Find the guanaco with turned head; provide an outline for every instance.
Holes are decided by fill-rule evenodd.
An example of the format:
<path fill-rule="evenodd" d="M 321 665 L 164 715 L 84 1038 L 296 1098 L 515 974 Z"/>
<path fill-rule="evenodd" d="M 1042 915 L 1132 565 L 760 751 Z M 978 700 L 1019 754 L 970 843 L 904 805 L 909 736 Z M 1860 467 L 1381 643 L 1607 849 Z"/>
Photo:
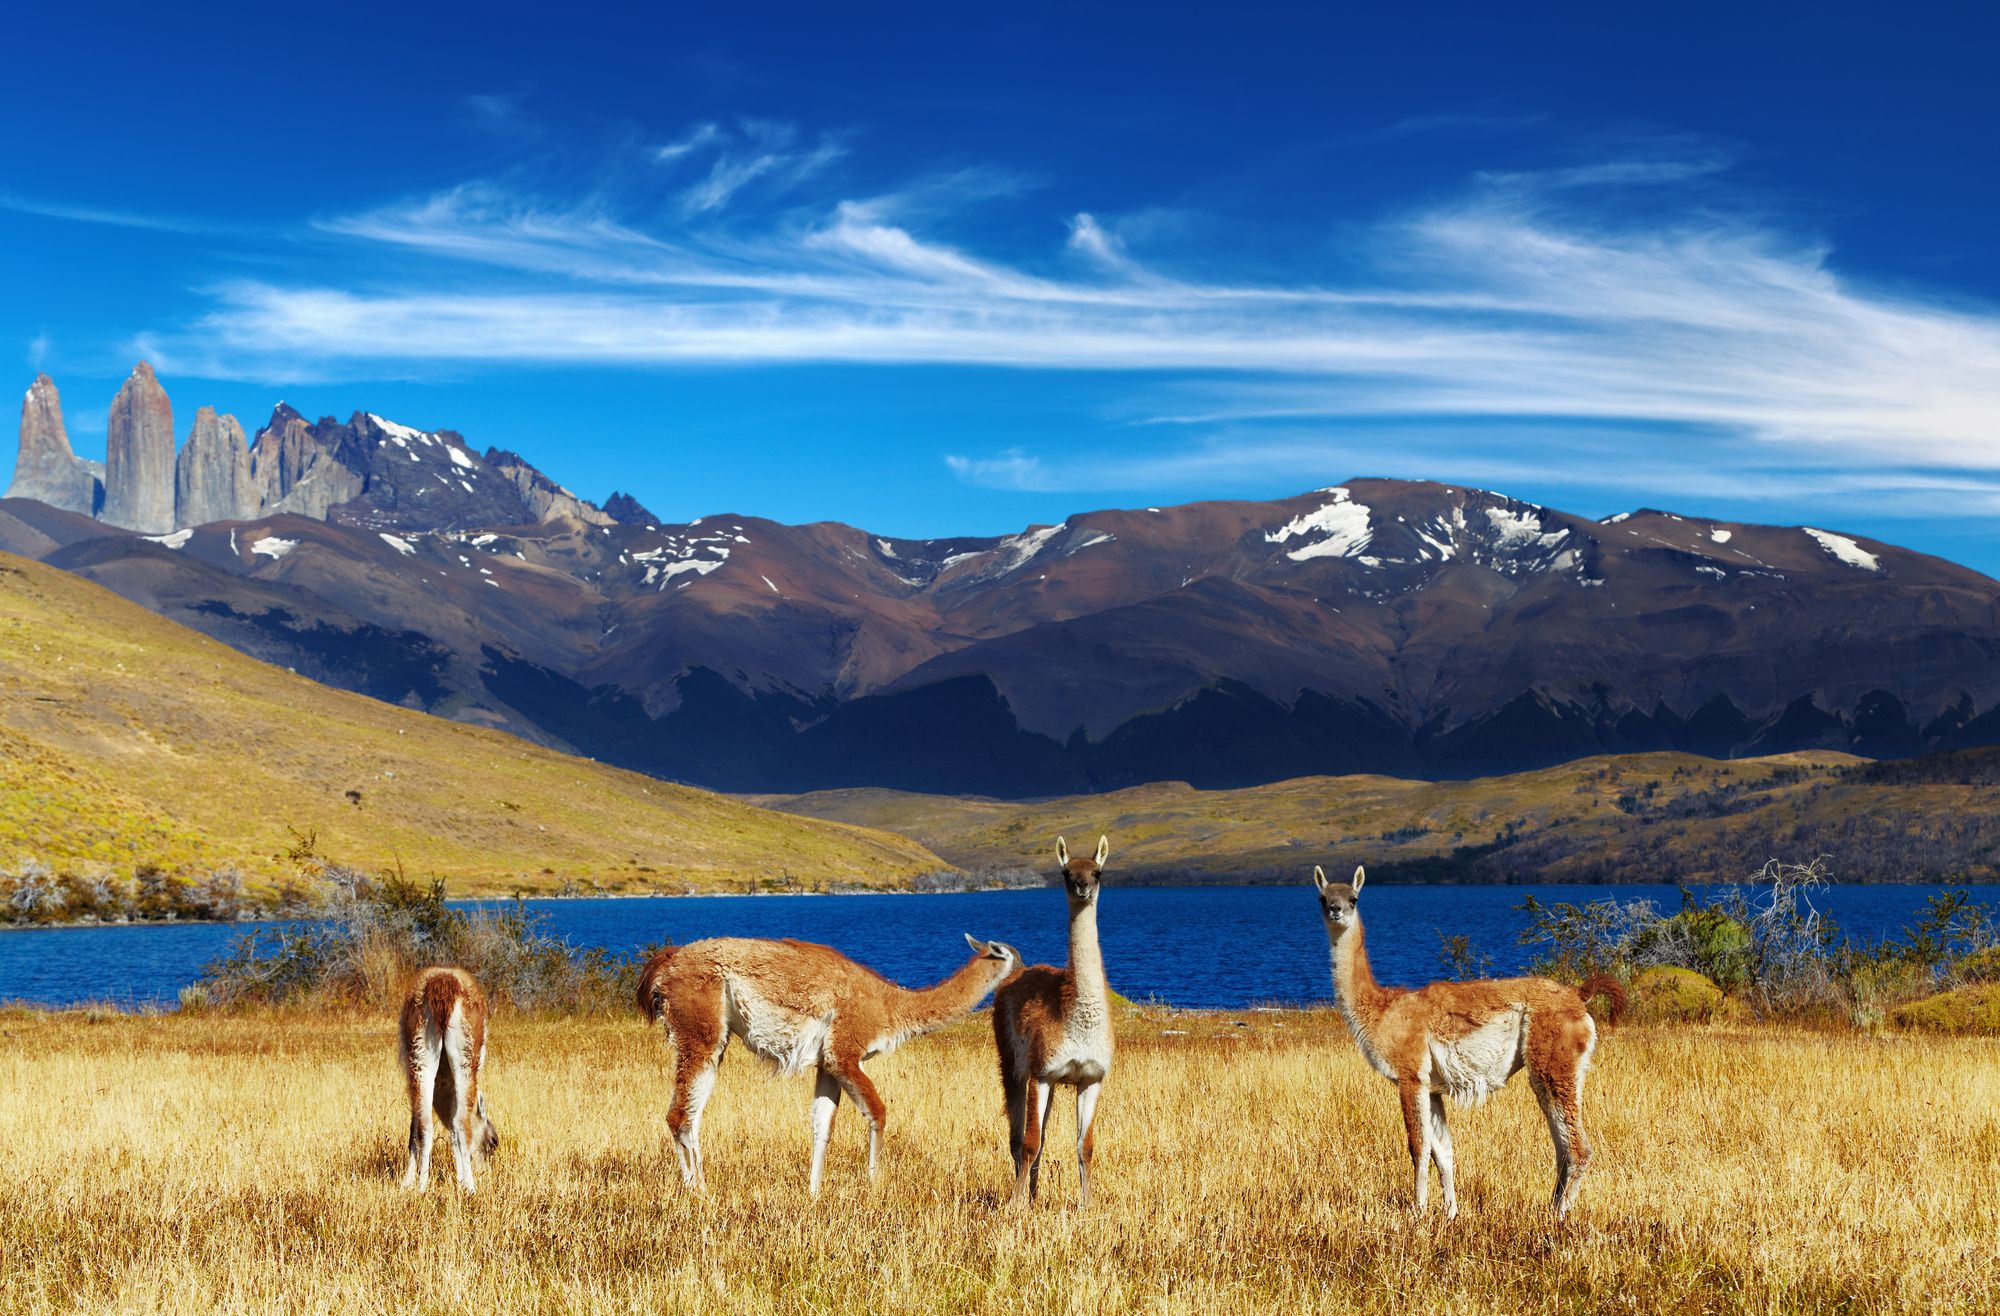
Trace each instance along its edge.
<path fill-rule="evenodd" d="M 816 1067 L 809 1191 L 818 1194 L 834 1116 L 843 1092 L 861 1106 L 869 1123 L 868 1175 L 874 1178 L 887 1108 L 861 1063 L 971 1012 L 995 986 L 1019 967 L 1019 953 L 1007 945 L 966 935 L 974 957 L 954 974 L 927 989 L 905 989 L 826 946 L 788 940 L 716 938 L 658 952 L 644 965 L 638 987 L 638 1006 L 652 1024 L 664 1019 L 676 1056 L 673 1097 L 666 1117 L 685 1184 L 698 1189 L 705 1183 L 699 1141 L 701 1115 L 715 1084 L 717 1070 L 732 1036 L 787 1075 Z"/>
<path fill-rule="evenodd" d="M 1110 1070 L 1115 1050 L 1107 984 L 1097 933 L 1097 907 L 1103 867 L 1108 858 L 1108 837 L 1101 837 L 1094 858 L 1071 858 L 1063 838 L 1057 837 L 1057 855 L 1069 908 L 1069 955 L 1066 969 L 1037 965 L 1009 979 L 996 991 L 993 1019 L 1016 1178 L 1011 1205 L 1027 1207 L 1037 1195 L 1042 1141 L 1057 1084 L 1077 1089 L 1077 1140 L 1079 1171 L 1079 1210 L 1088 1204 L 1090 1167 L 1094 1149 L 1093 1119 L 1101 1087 Z"/>
<path fill-rule="evenodd" d="M 459 1187 L 474 1192 L 473 1154 L 491 1155 L 498 1145 L 498 1131 L 488 1116 L 480 1081 L 485 1055 L 488 1007 L 480 987 L 470 973 L 455 967 L 433 967 L 420 972 L 408 990 L 399 1015 L 400 1054 L 405 1072 L 410 1109 L 409 1156 L 401 1186 L 427 1191 L 434 1135 L 432 1113 L 446 1124 Z"/>
<path fill-rule="evenodd" d="M 1614 1023 L 1627 1003 L 1623 986 L 1607 976 L 1594 975 L 1576 989 L 1540 977 L 1435 983 L 1414 991 L 1377 985 L 1368 961 L 1358 906 L 1366 870 L 1357 866 L 1351 884 L 1332 883 L 1318 866 L 1313 875 L 1330 944 L 1337 1004 L 1369 1065 L 1397 1085 L 1414 1173 L 1414 1209 L 1427 1210 L 1430 1163 L 1436 1164 L 1447 1218 L 1456 1216 L 1453 1150 L 1443 1102 L 1447 1095 L 1461 1104 L 1480 1104 L 1524 1067 L 1553 1139 L 1557 1177 L 1551 1204 L 1559 1219 L 1572 1207 L 1591 1157 L 1582 1125 L 1581 1096 L 1598 1033 L 1585 1001 L 1599 993 L 1609 998 Z"/>

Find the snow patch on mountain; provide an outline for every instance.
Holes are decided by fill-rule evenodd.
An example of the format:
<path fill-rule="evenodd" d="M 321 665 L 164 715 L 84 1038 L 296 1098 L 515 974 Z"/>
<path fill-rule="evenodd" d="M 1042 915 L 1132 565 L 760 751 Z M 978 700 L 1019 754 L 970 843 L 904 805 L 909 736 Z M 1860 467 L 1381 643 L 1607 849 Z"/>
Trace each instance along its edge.
<path fill-rule="evenodd" d="M 1517 550 L 1533 546 L 1552 548 L 1569 535 L 1566 529 L 1547 531 L 1538 511 L 1533 509 L 1518 511 L 1508 508 L 1486 508 L 1485 514 L 1498 537 L 1496 548 L 1503 550 Z"/>
<path fill-rule="evenodd" d="M 406 446 L 410 441 L 425 438 L 425 433 L 414 428 L 400 424 L 374 413 L 367 413 L 374 424 L 393 440 Z"/>
<path fill-rule="evenodd" d="M 414 555 L 416 551 L 415 547 L 407 540 L 396 535 L 385 532 L 378 532 L 378 537 L 400 554 L 406 556 Z"/>
<path fill-rule="evenodd" d="M 142 536 L 149 542 L 160 544 L 169 549 L 177 550 L 183 547 L 189 540 L 193 533 L 193 528 L 184 528 L 168 534 L 157 536 Z"/>
<path fill-rule="evenodd" d="M 692 571 L 699 576 L 704 576 L 720 568 L 725 562 L 720 560 L 689 560 L 675 562 L 667 565 L 663 568 L 648 567 L 647 583 L 652 584 L 654 577 L 654 571 L 658 571 L 661 588 L 664 588 L 666 582 L 681 574 Z"/>
<path fill-rule="evenodd" d="M 1710 537 L 1713 542 L 1719 544 L 1727 544 L 1733 536 L 1731 531 L 1711 528 Z"/>
<path fill-rule="evenodd" d="M 1322 536 L 1285 552 L 1288 558 L 1298 562 L 1320 557 L 1359 557 L 1373 539 L 1369 507 L 1353 501 L 1346 487 L 1334 487 L 1324 491 L 1332 500 L 1313 511 L 1303 514 L 1276 530 L 1266 533 L 1265 541 L 1284 545 L 1297 537 Z"/>
<path fill-rule="evenodd" d="M 285 539 L 273 536 L 266 536 L 254 542 L 251 546 L 252 555 L 264 555 L 276 559 L 282 558 L 298 547 L 299 541 Z"/>
<path fill-rule="evenodd" d="M 1880 571 L 1879 557 L 1862 549 L 1853 539 L 1809 527 L 1803 527 L 1804 533 L 1815 539 L 1826 552 L 1845 564 L 1869 571 Z"/>
<path fill-rule="evenodd" d="M 1060 524 L 1026 532 L 1003 540 L 994 551 L 1009 554 L 1004 563 L 997 568 L 996 574 L 1005 574 L 1025 564 L 1036 556 L 1066 526 Z"/>

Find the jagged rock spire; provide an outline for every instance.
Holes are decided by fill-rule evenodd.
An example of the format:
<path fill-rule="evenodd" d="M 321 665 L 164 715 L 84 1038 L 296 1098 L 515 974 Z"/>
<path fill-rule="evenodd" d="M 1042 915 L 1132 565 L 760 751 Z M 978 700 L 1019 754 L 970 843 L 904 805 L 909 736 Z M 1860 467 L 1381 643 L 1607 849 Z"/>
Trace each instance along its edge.
<path fill-rule="evenodd" d="M 657 524 L 657 518 L 631 495 L 615 490 L 603 505 L 604 512 L 617 522 L 630 525 Z"/>
<path fill-rule="evenodd" d="M 6 496 L 32 499 L 87 516 L 95 515 L 102 496 L 102 486 L 91 464 L 75 456 L 68 441 L 57 388 L 47 374 L 38 374 L 24 397 L 15 472 Z"/>
<path fill-rule="evenodd" d="M 170 402 L 148 362 L 138 364 L 113 399 L 107 423 L 106 493 L 101 520 L 146 534 L 168 533 L 175 529 L 174 498 L 176 443 Z"/>
<path fill-rule="evenodd" d="M 179 526 L 198 526 L 218 521 L 244 519 L 258 514 L 258 500 L 251 479 L 249 451 L 242 426 L 233 415 L 218 415 L 211 406 L 202 406 L 198 411 L 188 440 L 179 453 L 175 474 L 175 520 Z"/>

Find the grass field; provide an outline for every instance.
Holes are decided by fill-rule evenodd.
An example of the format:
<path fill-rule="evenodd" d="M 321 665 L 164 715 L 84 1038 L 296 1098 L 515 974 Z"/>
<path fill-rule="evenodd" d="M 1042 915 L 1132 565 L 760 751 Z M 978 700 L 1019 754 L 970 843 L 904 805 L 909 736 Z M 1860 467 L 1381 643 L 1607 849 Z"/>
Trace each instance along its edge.
<path fill-rule="evenodd" d="M 294 832 L 315 833 L 327 859 L 379 871 L 401 863 L 413 877 L 444 876 L 461 896 L 575 888 L 638 892 L 848 885 L 892 888 L 947 866 L 920 845 L 886 833 L 774 813 L 708 792 L 681 787 L 337 690 L 258 662 L 64 572 L 0 553 L 0 865 L 29 856 L 60 872 L 128 878 L 143 868 L 190 876 L 232 866 L 257 883 L 290 876 Z"/>
<path fill-rule="evenodd" d="M 1364 1067 L 1339 1020 L 1327 1012 L 1180 1016 L 1149 1010 L 1123 1020 L 1119 1058 L 1099 1113 L 1094 1207 L 1076 1214 L 1071 1114 L 1059 1096 L 1039 1209 L 1022 1219 L 999 1209 L 1009 1182 L 998 1090 L 983 1017 L 871 1064 L 891 1111 L 883 1175 L 872 1189 L 863 1178 L 863 1123 L 843 1108 L 822 1199 L 804 1195 L 810 1079 L 777 1079 L 738 1053 L 725 1066 L 703 1130 L 710 1185 L 700 1198 L 683 1192 L 662 1132 L 664 1048 L 634 1020 L 496 1019 L 486 1087 L 503 1142 L 470 1200 L 449 1186 L 447 1155 L 426 1198 L 397 1191 L 406 1119 L 388 1017 L 0 1014 L 0 1299 L 6 1311 L 339 1312 L 424 1311 L 1395 1311 L 1454 1312 L 1990 1311 L 2000 1300 L 2000 1043 L 1755 1030 L 1618 1028 L 1606 1036 L 1585 1102 L 1597 1158 L 1571 1223 L 1557 1228 L 1544 1209 L 1552 1174 L 1548 1138 L 1523 1083 L 1454 1118 L 1463 1213 L 1455 1224 L 1408 1216 L 1408 1170 L 1391 1088 Z"/>

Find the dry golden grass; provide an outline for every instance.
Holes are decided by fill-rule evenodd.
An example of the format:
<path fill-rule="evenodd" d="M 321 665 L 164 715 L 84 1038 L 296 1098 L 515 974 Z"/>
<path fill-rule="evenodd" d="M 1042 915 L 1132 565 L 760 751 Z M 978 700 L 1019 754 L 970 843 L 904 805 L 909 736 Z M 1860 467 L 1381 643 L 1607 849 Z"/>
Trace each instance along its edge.
<path fill-rule="evenodd" d="M 732 798 L 671 784 L 327 687 L 244 656 L 76 576 L 0 553 L 0 856 L 39 858 L 61 872 L 129 877 L 141 865 L 189 876 L 232 865 L 256 882 L 290 876 L 291 828 L 317 833 L 322 856 L 377 871 L 401 861 L 413 876 L 444 875 L 456 897 L 554 890 L 567 881 L 589 890 L 642 891 L 846 884 L 894 888 L 946 864 L 901 836 L 759 810 Z"/>
<path fill-rule="evenodd" d="M 1323 1012 L 1129 1018 L 1099 1121 L 1097 1204 L 1076 1215 L 1069 1103 L 1060 1097 L 1040 1208 L 1024 1220 L 999 1211 L 1008 1176 L 996 1078 L 982 1018 L 873 1064 L 891 1111 L 884 1176 L 865 1185 L 860 1121 L 843 1109 L 822 1200 L 805 1197 L 809 1079 L 776 1079 L 739 1054 L 725 1066 L 704 1129 L 710 1188 L 701 1198 L 683 1192 L 661 1130 L 663 1048 L 634 1021 L 495 1020 L 487 1086 L 504 1141 L 470 1200 L 450 1188 L 447 1155 L 429 1197 L 398 1192 L 405 1119 L 388 1018 L 0 1016 L 0 1304 L 10 1311 L 159 1310 L 211 1314 L 278 1311 L 1346 1311 L 1462 1312 L 1987 1311 L 2000 1301 L 2000 1043 L 1747 1031 L 1618 1029 L 1605 1039 L 1586 1102 L 1598 1158 L 1571 1223 L 1556 1228 L 1543 1207 L 1552 1177 L 1548 1139 L 1524 1084 L 1455 1119 L 1463 1212 L 1456 1224 L 1409 1218 L 1407 1172 L 1391 1089 L 1365 1069 L 1337 1019 Z"/>

